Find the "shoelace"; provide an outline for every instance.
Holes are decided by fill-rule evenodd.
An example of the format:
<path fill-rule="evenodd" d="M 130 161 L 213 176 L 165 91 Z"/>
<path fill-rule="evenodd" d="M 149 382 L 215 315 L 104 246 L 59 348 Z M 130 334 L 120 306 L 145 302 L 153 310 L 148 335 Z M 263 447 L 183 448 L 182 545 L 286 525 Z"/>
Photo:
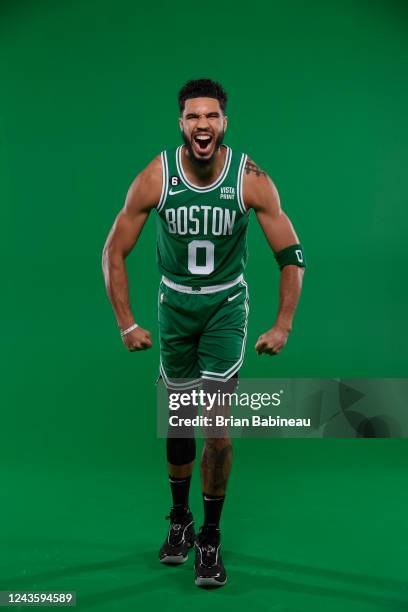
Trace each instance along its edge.
<path fill-rule="evenodd" d="M 214 537 L 209 534 L 205 532 L 201 531 L 199 537 L 199 541 L 198 545 L 201 551 L 202 555 L 202 562 L 205 566 L 210 567 L 216 564 L 216 554 L 218 546 L 218 542 L 214 541 Z"/>
<path fill-rule="evenodd" d="M 166 520 L 170 520 L 169 532 L 168 536 L 169 540 L 180 536 L 181 535 L 182 523 L 178 522 L 175 522 L 176 520 L 174 515 L 171 511 L 170 513 L 167 517 L 166 515 Z"/>

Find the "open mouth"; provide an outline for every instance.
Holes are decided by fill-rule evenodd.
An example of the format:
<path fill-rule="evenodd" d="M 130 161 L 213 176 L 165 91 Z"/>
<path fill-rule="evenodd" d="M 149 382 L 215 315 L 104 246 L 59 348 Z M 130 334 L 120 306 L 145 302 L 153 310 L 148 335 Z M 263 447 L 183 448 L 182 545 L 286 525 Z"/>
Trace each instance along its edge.
<path fill-rule="evenodd" d="M 209 134 L 196 134 L 193 139 L 195 145 L 196 151 L 197 149 L 200 154 L 205 154 L 209 152 L 213 139 L 213 137 Z"/>

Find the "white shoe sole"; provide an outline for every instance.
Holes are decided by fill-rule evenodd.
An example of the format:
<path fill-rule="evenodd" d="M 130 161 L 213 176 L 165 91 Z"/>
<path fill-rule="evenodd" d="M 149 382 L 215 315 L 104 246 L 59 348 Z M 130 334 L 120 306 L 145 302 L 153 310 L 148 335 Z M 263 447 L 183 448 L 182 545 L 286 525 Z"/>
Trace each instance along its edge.
<path fill-rule="evenodd" d="M 168 555 L 164 557 L 160 559 L 159 559 L 161 563 L 171 565 L 177 565 L 185 563 L 188 559 L 188 554 L 184 557 L 180 556 L 181 555 L 173 556 Z"/>
<path fill-rule="evenodd" d="M 227 577 L 223 583 L 219 581 L 214 578 L 209 578 L 197 577 L 195 580 L 195 585 L 198 586 L 220 587 L 225 585 L 227 581 Z"/>

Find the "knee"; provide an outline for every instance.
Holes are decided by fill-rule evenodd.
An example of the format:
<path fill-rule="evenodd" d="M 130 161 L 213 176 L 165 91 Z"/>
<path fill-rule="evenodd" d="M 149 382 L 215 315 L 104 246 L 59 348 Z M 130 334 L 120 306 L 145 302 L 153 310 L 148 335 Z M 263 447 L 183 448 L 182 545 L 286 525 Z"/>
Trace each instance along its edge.
<path fill-rule="evenodd" d="M 196 456 L 196 443 L 194 438 L 181 438 L 167 437 L 167 461 L 173 465 L 182 465 L 190 463 L 194 461 Z"/>
<path fill-rule="evenodd" d="M 229 436 L 223 436 L 225 437 L 207 438 L 205 439 L 204 450 L 207 451 L 218 453 L 225 450 L 232 451 L 232 442 Z"/>

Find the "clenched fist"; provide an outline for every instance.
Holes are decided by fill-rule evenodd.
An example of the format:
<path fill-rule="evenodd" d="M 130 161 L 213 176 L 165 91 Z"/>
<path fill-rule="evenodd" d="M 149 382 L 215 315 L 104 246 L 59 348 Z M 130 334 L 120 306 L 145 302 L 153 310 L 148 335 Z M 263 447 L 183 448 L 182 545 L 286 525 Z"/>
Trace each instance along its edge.
<path fill-rule="evenodd" d="M 260 336 L 255 346 L 255 349 L 259 355 L 263 353 L 270 355 L 275 355 L 279 353 L 284 347 L 288 339 L 289 331 L 282 328 L 276 325 L 274 325 L 271 329 Z"/>
<path fill-rule="evenodd" d="M 145 350 L 152 347 L 151 335 L 149 331 L 145 330 L 139 326 L 131 332 L 122 337 L 123 342 L 130 352 Z"/>

